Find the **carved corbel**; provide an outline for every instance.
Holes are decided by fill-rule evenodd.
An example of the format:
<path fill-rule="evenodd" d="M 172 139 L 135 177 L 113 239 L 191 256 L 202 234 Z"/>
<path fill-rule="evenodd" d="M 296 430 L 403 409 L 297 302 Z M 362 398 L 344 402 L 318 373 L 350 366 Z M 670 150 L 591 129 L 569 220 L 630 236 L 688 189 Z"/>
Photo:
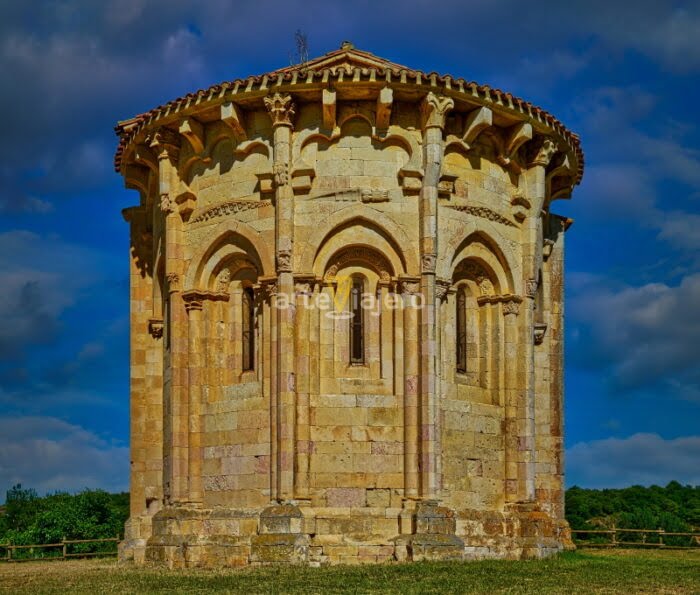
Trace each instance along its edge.
<path fill-rule="evenodd" d="M 501 153 L 497 157 L 497 161 L 505 167 L 513 167 L 517 170 L 519 170 L 518 166 L 513 160 L 514 155 L 523 144 L 533 138 L 533 130 L 531 124 L 527 122 L 522 122 L 511 127 L 508 131 L 507 136 L 503 144 Z"/>
<path fill-rule="evenodd" d="M 377 100 L 376 111 L 376 124 L 375 128 L 379 131 L 389 129 L 393 100 L 393 91 L 390 87 L 385 87 L 380 90 Z"/>
<path fill-rule="evenodd" d="M 513 315 L 519 315 L 520 305 L 522 301 L 522 297 L 514 295 L 499 296 L 499 300 L 502 304 L 502 311 L 504 316 Z"/>
<path fill-rule="evenodd" d="M 450 280 L 442 278 L 438 278 L 436 281 L 436 296 L 438 300 L 442 301 L 446 300 L 452 289 L 452 284 Z"/>
<path fill-rule="evenodd" d="M 399 177 L 401 186 L 407 194 L 416 194 L 420 192 L 422 186 L 423 172 L 416 169 L 403 168 L 399 170 Z"/>
<path fill-rule="evenodd" d="M 535 345 L 540 345 L 543 343 L 544 339 L 548 326 L 545 322 L 539 322 L 534 324 L 534 328 L 533 337 Z"/>
<path fill-rule="evenodd" d="M 335 129 L 336 125 L 336 111 L 337 101 L 336 103 L 337 94 L 335 90 L 323 89 L 322 92 L 322 116 L 324 128 L 331 131 Z"/>
<path fill-rule="evenodd" d="M 277 269 L 277 273 L 284 272 L 292 272 L 292 254 L 290 250 L 279 250 L 276 255 Z"/>
<path fill-rule="evenodd" d="M 455 184 L 459 176 L 447 173 L 442 173 L 439 180 L 437 188 L 439 197 L 444 198 L 448 198 L 455 193 Z"/>
<path fill-rule="evenodd" d="M 551 256 L 553 249 L 554 245 L 554 241 L 547 237 L 544 241 L 542 252 L 545 261 Z"/>
<path fill-rule="evenodd" d="M 242 110 L 238 105 L 232 102 L 222 103 L 220 110 L 220 117 L 222 122 L 227 125 L 229 129 L 233 132 L 234 136 L 240 140 L 247 140 L 247 136 L 245 128 L 245 122 Z"/>
<path fill-rule="evenodd" d="M 268 195 L 274 193 L 274 174 L 271 170 L 267 172 L 257 173 L 256 176 L 258 179 L 258 183 L 260 194 L 263 196 Z"/>
<path fill-rule="evenodd" d="M 521 223 L 527 216 L 531 207 L 530 201 L 525 198 L 523 191 L 519 189 L 513 194 L 511 201 L 511 205 L 514 218 Z"/>
<path fill-rule="evenodd" d="M 183 221 L 187 222 L 195 208 L 196 204 L 196 197 L 194 193 L 188 190 L 181 193 L 175 198 L 175 202 L 178 206 L 178 210 Z"/>
<path fill-rule="evenodd" d="M 131 189 L 135 189 L 139 191 L 141 195 L 141 202 L 145 203 L 147 199 L 149 191 L 150 172 L 147 168 L 136 165 L 126 165 L 123 170 L 124 174 L 125 187 Z"/>
<path fill-rule="evenodd" d="M 573 175 L 573 171 L 568 158 L 568 155 L 564 154 L 557 164 L 552 167 L 546 174 L 546 193 L 550 201 L 555 199 L 568 197 L 571 187 L 570 179 Z M 557 182 L 554 181 L 557 177 Z M 563 181 L 563 183 L 558 182 Z"/>
<path fill-rule="evenodd" d="M 551 138 L 542 136 L 538 144 L 534 144 L 533 156 L 529 164 L 531 166 L 541 166 L 546 168 L 550 163 L 553 157 L 559 150 L 557 146 Z"/>
<path fill-rule="evenodd" d="M 158 171 L 157 157 L 146 144 L 137 144 L 134 149 L 133 154 L 133 159 L 135 163 L 141 166 L 144 166 L 157 175 Z"/>
<path fill-rule="evenodd" d="M 179 133 L 184 136 L 191 146 L 194 153 L 199 155 L 203 152 L 205 147 L 204 142 L 204 128 L 202 124 L 191 116 L 182 121 L 179 127 Z"/>
<path fill-rule="evenodd" d="M 164 328 L 164 322 L 162 318 L 151 318 L 148 322 L 148 331 L 151 336 L 157 339 L 162 337 Z"/>
<path fill-rule="evenodd" d="M 291 173 L 292 181 L 292 188 L 295 194 L 302 194 L 307 193 L 311 190 L 314 177 L 315 177 L 315 168 L 300 161 Z"/>

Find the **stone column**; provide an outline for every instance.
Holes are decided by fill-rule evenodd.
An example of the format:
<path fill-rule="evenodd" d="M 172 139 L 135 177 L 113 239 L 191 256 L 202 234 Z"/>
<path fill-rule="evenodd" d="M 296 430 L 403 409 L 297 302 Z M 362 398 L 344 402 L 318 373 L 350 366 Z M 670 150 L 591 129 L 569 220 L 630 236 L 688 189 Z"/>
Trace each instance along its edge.
<path fill-rule="evenodd" d="M 420 281 L 405 279 L 401 281 L 403 306 L 403 333 L 404 343 L 403 350 L 404 372 L 404 498 L 418 500 L 420 487 L 419 457 L 420 453 L 419 432 L 420 415 L 419 406 L 420 350 L 418 296 L 420 288 Z"/>
<path fill-rule="evenodd" d="M 151 147 L 157 151 L 160 206 L 164 219 L 165 274 L 169 304 L 167 316 L 164 320 L 166 339 L 164 370 L 164 488 L 165 496 L 172 504 L 182 504 L 188 502 L 188 434 L 187 335 L 187 318 L 182 298 L 180 285 L 183 272 L 182 235 L 182 221 L 176 211 L 174 191 L 178 182 L 177 166 L 180 152 L 180 136 L 168 128 L 159 128 L 151 139 Z"/>
<path fill-rule="evenodd" d="M 202 476 L 202 464 L 203 454 L 201 441 L 202 437 L 201 417 L 202 386 L 204 382 L 204 355 L 202 343 L 202 296 L 192 292 L 183 295 L 188 316 L 188 414 L 189 419 L 188 432 L 189 503 L 200 507 L 203 501 Z"/>
<path fill-rule="evenodd" d="M 522 495 L 520 459 L 521 445 L 519 438 L 519 419 L 522 414 L 522 405 L 524 401 L 523 389 L 519 384 L 519 368 L 520 344 L 518 328 L 518 316 L 520 309 L 521 298 L 512 297 L 503 299 L 502 310 L 504 317 L 504 355 L 506 364 L 504 378 L 505 416 L 505 429 L 504 433 L 505 451 L 505 498 L 507 502 L 516 502 L 520 500 Z"/>
<path fill-rule="evenodd" d="M 297 385 L 296 422 L 295 468 L 295 486 L 294 493 L 295 499 L 305 500 L 309 498 L 309 464 L 310 442 L 310 380 L 311 340 L 314 311 L 310 309 L 312 294 L 312 284 L 306 281 L 296 282 L 296 324 L 295 341 Z"/>
<path fill-rule="evenodd" d="M 436 279 L 436 314 L 435 318 L 436 330 L 436 385 L 435 389 L 436 397 L 434 401 L 435 436 L 435 446 L 436 458 L 435 479 L 436 485 L 435 496 L 439 498 L 442 487 L 441 418 L 442 383 L 444 378 L 445 364 L 443 357 L 444 327 L 447 316 L 444 311 L 447 306 L 448 296 L 451 290 L 451 281 L 443 279 Z"/>
<path fill-rule="evenodd" d="M 272 120 L 274 150 L 274 162 L 273 167 L 276 189 L 276 235 L 277 301 L 282 307 L 277 308 L 278 325 L 277 330 L 278 370 L 277 397 L 278 439 L 278 498 L 284 501 L 294 497 L 294 456 L 296 411 L 295 406 L 296 380 L 294 366 L 294 282 L 292 270 L 294 213 L 293 193 L 289 178 L 291 154 L 291 137 L 295 108 L 291 95 L 276 93 L 265 98 L 264 102 Z"/>
<path fill-rule="evenodd" d="M 438 250 L 438 188 L 444 151 L 443 134 L 447 112 L 455 106 L 452 98 L 436 95 L 431 92 L 424 99 L 421 107 L 423 130 L 423 161 L 424 175 L 421 189 L 419 215 L 421 270 L 421 290 L 423 305 L 420 315 L 420 462 L 420 495 L 425 498 L 435 498 L 437 489 L 437 461 L 439 457 L 437 450 L 436 417 L 436 369 L 437 363 L 436 340 L 436 296 L 435 273 Z"/>
<path fill-rule="evenodd" d="M 533 141 L 531 151 L 534 155 L 524 175 L 527 198 L 531 205 L 529 214 L 523 223 L 523 285 L 526 298 L 520 322 L 520 337 L 523 349 L 525 403 L 518 427 L 521 455 L 521 469 L 523 475 L 520 479 L 519 500 L 532 501 L 535 497 L 535 364 L 534 331 L 535 316 L 534 305 L 540 269 L 542 265 L 543 226 L 542 213 L 546 198 L 546 168 L 558 149 L 551 139 L 544 137 Z"/>

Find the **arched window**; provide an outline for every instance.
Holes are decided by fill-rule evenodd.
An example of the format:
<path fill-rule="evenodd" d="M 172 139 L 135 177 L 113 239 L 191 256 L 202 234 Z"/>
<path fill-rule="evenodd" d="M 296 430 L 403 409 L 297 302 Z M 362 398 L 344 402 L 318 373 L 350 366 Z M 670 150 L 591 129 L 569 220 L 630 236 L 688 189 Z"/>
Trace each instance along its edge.
<path fill-rule="evenodd" d="M 254 333 L 255 319 L 254 294 L 252 288 L 246 287 L 242 293 L 242 371 L 249 371 L 254 370 L 255 364 L 255 331 Z"/>
<path fill-rule="evenodd" d="M 460 287 L 457 292 L 456 309 L 456 367 L 458 372 L 462 373 L 466 373 L 467 369 L 467 338 L 466 299 L 466 293 L 464 287 Z"/>
<path fill-rule="evenodd" d="M 362 299 L 364 286 L 363 279 L 359 277 L 353 277 L 352 282 L 349 304 L 351 316 L 349 321 L 350 323 L 350 364 L 364 364 L 365 361 L 364 348 L 365 343 L 364 338 L 364 317 L 362 309 Z"/>

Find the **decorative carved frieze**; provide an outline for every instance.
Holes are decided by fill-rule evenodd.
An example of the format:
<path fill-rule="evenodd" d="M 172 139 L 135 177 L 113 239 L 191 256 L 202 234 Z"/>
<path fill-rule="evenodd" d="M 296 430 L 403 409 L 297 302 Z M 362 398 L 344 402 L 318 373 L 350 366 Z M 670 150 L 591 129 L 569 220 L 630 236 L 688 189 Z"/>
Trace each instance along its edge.
<path fill-rule="evenodd" d="M 237 213 L 272 205 L 270 201 L 246 200 L 232 200 L 226 202 L 213 205 L 197 213 L 190 219 L 190 223 L 198 223 L 225 216 L 233 215 Z"/>
<path fill-rule="evenodd" d="M 421 112 L 424 129 L 435 127 L 444 128 L 447 113 L 454 107 L 454 100 L 450 97 L 448 97 L 429 92 L 425 97 L 421 105 Z"/>
<path fill-rule="evenodd" d="M 389 191 L 386 189 L 379 189 L 365 188 L 360 190 L 360 198 L 363 203 L 372 203 L 385 202 L 389 200 Z"/>
<path fill-rule="evenodd" d="M 516 224 L 497 213 L 485 207 L 481 207 L 469 205 L 447 205 L 445 207 L 458 211 L 482 218 L 501 224 L 512 227 L 517 227 Z"/>
<path fill-rule="evenodd" d="M 295 112 L 295 106 L 291 94 L 285 94 L 275 93 L 275 94 L 264 98 L 264 103 L 272 120 L 273 127 L 282 125 L 285 126 L 292 126 Z"/>

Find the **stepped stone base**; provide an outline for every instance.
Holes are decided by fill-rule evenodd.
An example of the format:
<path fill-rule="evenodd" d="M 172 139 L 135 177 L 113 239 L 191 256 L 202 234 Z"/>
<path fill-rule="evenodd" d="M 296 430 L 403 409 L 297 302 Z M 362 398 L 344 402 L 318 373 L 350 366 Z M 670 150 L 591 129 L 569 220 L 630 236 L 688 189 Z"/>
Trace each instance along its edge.
<path fill-rule="evenodd" d="M 238 566 L 280 564 L 305 564 L 312 565 L 379 563 L 396 561 L 542 558 L 573 547 L 567 522 L 552 518 L 533 505 L 515 505 L 500 513 L 468 510 L 455 511 L 432 501 L 409 504 L 402 508 L 323 508 L 293 503 L 273 505 L 262 510 L 207 509 L 188 507 L 167 507 L 151 517 L 136 517 L 128 522 L 126 539 L 120 544 L 119 557 L 121 562 L 166 566 L 170 568 Z"/>

